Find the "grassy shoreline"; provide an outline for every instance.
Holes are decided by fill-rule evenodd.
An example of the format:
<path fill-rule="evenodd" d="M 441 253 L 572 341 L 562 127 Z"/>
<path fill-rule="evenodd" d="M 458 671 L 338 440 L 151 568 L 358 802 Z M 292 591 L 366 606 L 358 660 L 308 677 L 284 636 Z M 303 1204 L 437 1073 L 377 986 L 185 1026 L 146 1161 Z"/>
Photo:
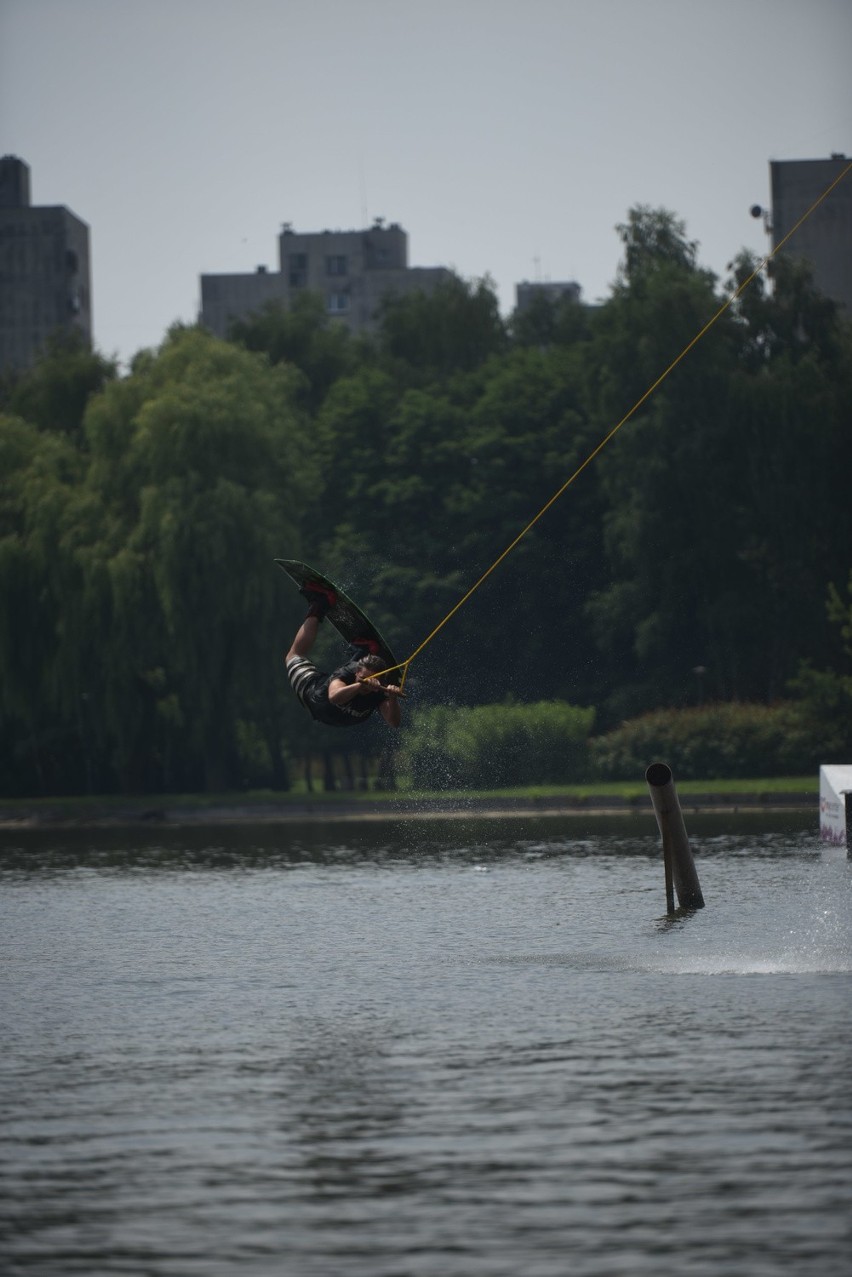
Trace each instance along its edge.
<path fill-rule="evenodd" d="M 0 826 L 168 822 L 181 819 L 214 823 L 221 820 L 284 819 L 294 816 L 316 818 L 365 814 L 385 815 L 465 810 L 470 812 L 631 810 L 648 801 L 649 793 L 645 780 L 520 787 L 485 790 L 416 790 L 402 787 L 394 791 L 308 791 L 303 788 L 281 793 L 272 790 L 213 794 L 116 796 L 112 795 L 0 800 Z M 683 805 L 711 810 L 727 806 L 812 808 L 818 801 L 818 776 L 675 782 Z"/>

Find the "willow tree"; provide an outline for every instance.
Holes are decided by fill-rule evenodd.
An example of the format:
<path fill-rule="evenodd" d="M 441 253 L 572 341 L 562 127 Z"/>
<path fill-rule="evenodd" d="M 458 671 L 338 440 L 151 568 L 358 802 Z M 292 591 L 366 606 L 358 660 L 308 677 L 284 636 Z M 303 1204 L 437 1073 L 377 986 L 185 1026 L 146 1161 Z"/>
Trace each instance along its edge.
<path fill-rule="evenodd" d="M 100 717 L 114 748 L 114 763 L 124 788 L 189 785 L 213 789 L 240 784 L 246 766 L 240 740 L 260 736 L 276 782 L 283 785 L 281 644 L 293 622 L 292 606 L 271 560 L 297 544 L 299 512 L 313 481 L 305 422 L 294 407 L 294 377 L 289 370 L 193 329 L 173 331 L 159 352 L 137 360 L 130 378 L 110 386 L 90 406 L 85 425 L 90 457 L 88 492 L 101 511 L 99 535 L 75 547 L 86 578 L 82 624 L 94 623 L 102 657 L 97 692 Z"/>
<path fill-rule="evenodd" d="M 57 332 L 48 340 L 45 351 L 32 367 L 6 372 L 0 379 L 0 411 L 19 417 L 42 430 L 63 435 L 72 442 L 80 444 L 82 436 L 82 424 L 89 399 L 117 376 L 116 364 L 96 351 L 90 350 L 82 333 L 75 330 L 70 332 Z"/>
<path fill-rule="evenodd" d="M 5 793 L 43 793 L 84 783 L 77 766 L 75 706 L 69 707 L 67 689 L 62 678 L 60 654 L 65 599 L 69 585 L 60 547 L 64 531 L 72 519 L 84 467 L 78 453 L 65 438 L 42 431 L 19 418 L 0 416 L 0 620 L 0 786 Z"/>

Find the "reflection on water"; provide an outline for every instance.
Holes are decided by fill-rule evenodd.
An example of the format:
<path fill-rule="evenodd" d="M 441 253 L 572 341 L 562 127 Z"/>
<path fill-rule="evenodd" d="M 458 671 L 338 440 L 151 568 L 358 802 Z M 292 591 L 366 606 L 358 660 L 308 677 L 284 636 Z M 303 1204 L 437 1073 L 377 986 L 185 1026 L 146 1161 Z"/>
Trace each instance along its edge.
<path fill-rule="evenodd" d="M 197 868 L 244 870 L 254 868 L 290 868 L 305 865 L 361 864 L 416 868 L 429 861 L 447 858 L 455 864 L 480 859 L 485 862 L 512 857 L 598 856 L 603 849 L 614 855 L 660 859 L 659 836 L 651 810 L 645 818 L 622 816 L 512 817 L 492 819 L 460 815 L 444 820 L 389 819 L 381 821 L 289 821 L 280 825 L 225 824 L 159 828 L 129 827 L 0 829 L 0 855 L 5 874 L 19 868 L 27 874 L 84 868 L 146 871 Z M 748 856 L 796 854 L 813 830 L 812 813 L 747 811 L 733 814 L 690 814 L 688 823 L 692 846 L 702 856 L 742 854 Z"/>
<path fill-rule="evenodd" d="M 707 908 L 668 916 L 654 821 L 472 820 L 176 830 L 22 831 L 0 833 L 0 953 L 3 958 L 0 1241 L 3 1272 L 45 1275 L 117 1273 L 353 1277 L 606 1274 L 848 1274 L 852 928 L 850 864 L 842 850 L 821 847 L 815 830 L 786 814 L 776 825 L 753 814 L 687 821 Z"/>

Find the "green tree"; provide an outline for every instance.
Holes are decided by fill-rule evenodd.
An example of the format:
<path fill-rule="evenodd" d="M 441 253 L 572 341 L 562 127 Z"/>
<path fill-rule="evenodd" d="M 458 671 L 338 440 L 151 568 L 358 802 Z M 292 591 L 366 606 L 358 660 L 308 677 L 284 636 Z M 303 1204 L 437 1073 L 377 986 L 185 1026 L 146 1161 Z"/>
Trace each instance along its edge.
<path fill-rule="evenodd" d="M 78 445 L 82 439 L 82 423 L 88 400 L 117 376 L 116 364 L 88 348 L 81 333 L 58 334 L 50 340 L 44 354 L 31 368 L 19 373 L 7 374 L 0 385 L 0 410 L 19 416 L 42 429 L 61 433 Z"/>
<path fill-rule="evenodd" d="M 83 469 L 78 453 L 65 437 L 44 432 L 18 418 L 0 415 L 0 596 L 4 602 L 0 614 L 0 781 L 5 793 L 48 793 L 82 784 L 74 735 L 80 707 L 72 703 L 62 677 L 59 656 L 70 584 L 62 547 L 63 531 L 73 519 L 78 485 Z"/>
<path fill-rule="evenodd" d="M 282 548 L 296 546 L 298 509 L 313 480 L 304 421 L 295 408 L 292 372 L 192 329 L 174 332 L 156 355 L 141 361 L 128 379 L 109 387 L 90 407 L 85 426 L 91 454 L 88 487 L 102 514 L 96 536 L 73 547 L 86 579 L 84 622 L 108 638 L 101 656 L 97 691 L 91 693 L 114 750 L 114 764 L 124 789 L 188 783 L 210 789 L 241 783 L 240 741 L 252 737 L 245 724 L 256 724 L 279 784 L 284 782 L 280 711 L 284 700 L 279 645 L 295 623 L 271 560 Z"/>
<path fill-rule="evenodd" d="M 841 321 L 836 305 L 816 292 L 808 266 L 777 258 L 771 296 L 758 277 L 740 300 L 738 367 L 730 381 L 727 411 L 733 458 L 727 490 L 729 519 L 736 529 L 740 598 L 749 600 L 753 623 L 737 635 L 736 646 L 743 655 L 755 694 L 778 697 L 804 655 L 820 663 L 828 660 L 834 641 L 823 600 L 824 581 L 842 579 L 848 563 L 848 546 L 852 541 L 852 511 L 848 499 L 848 475 L 852 462 L 848 404 L 852 401 L 852 327 Z"/>
<path fill-rule="evenodd" d="M 583 348 L 542 350 L 520 347 L 490 365 L 488 379 L 469 411 L 470 425 L 466 445 L 470 477 L 464 492 L 464 528 L 460 546 L 469 584 L 509 546 L 524 534 L 465 608 L 461 623 L 463 640 L 472 652 L 488 648 L 489 634 L 501 634 L 500 677 L 506 690 L 524 700 L 553 695 L 589 702 L 595 696 L 597 675 L 590 660 L 589 628 L 581 607 L 590 590 L 600 586 L 600 493 L 595 474 L 587 472 L 558 497 L 531 529 L 527 526 L 575 472 L 591 448 L 584 398 L 585 374 Z M 494 694 L 493 671 L 485 669 L 471 682 L 472 699 Z"/>
<path fill-rule="evenodd" d="M 448 526 L 445 515 L 461 492 L 469 470 L 464 458 L 465 416 L 444 393 L 422 389 L 399 391 L 389 374 L 368 369 L 337 384 L 320 414 L 317 437 L 324 481 L 322 502 L 315 521 L 316 557 L 341 584 L 352 590 L 396 648 L 413 642 L 444 604 L 449 607 L 459 580 L 453 525 Z"/>
<path fill-rule="evenodd" d="M 379 340 L 380 350 L 400 377 L 421 382 L 444 379 L 458 372 L 468 372 L 505 347 L 506 336 L 493 283 L 489 278 L 468 282 L 451 275 L 428 294 L 421 291 L 399 296 L 387 296 L 381 309 Z"/>
<path fill-rule="evenodd" d="M 686 239 L 686 223 L 669 210 L 638 204 L 629 210 L 627 221 L 615 227 L 624 246 L 624 256 L 618 272 L 618 286 L 630 289 L 648 285 L 659 274 L 669 277 L 677 273 L 694 271 L 697 267 L 698 242 Z"/>
<path fill-rule="evenodd" d="M 229 338 L 250 351 L 266 354 L 272 364 L 291 363 L 303 376 L 304 382 L 294 384 L 301 402 L 310 412 L 316 412 L 335 382 L 352 371 L 368 357 L 369 346 L 364 342 L 353 338 L 345 326 L 330 319 L 319 294 L 306 291 L 297 294 L 291 309 L 287 310 L 279 303 L 270 302 L 258 313 L 231 325 Z"/>
<path fill-rule="evenodd" d="M 806 271 L 778 263 L 771 297 L 758 279 L 685 356 L 632 417 L 597 463 L 605 500 L 604 539 L 611 582 L 591 599 L 589 610 L 600 648 L 614 676 L 607 714 L 616 720 L 662 704 L 688 704 L 696 695 L 695 667 L 705 667 L 704 689 L 714 699 L 770 700 L 780 695 L 803 654 L 825 651 L 826 633 L 818 590 L 843 567 L 838 555 L 852 540 L 849 505 L 841 489 L 850 464 L 848 405 L 851 391 L 849 334 L 833 309 L 808 286 Z M 592 410 L 602 432 L 624 416 L 720 308 L 712 275 L 697 267 L 695 247 L 672 215 L 639 210 L 622 229 L 626 259 L 611 299 L 595 317 L 589 355 Z M 747 268 L 742 258 L 735 267 L 739 280 Z"/>
<path fill-rule="evenodd" d="M 827 617 L 840 640 L 831 666 L 816 669 L 810 660 L 803 660 L 796 675 L 790 682 L 790 689 L 797 696 L 802 718 L 813 734 L 821 741 L 822 761 L 846 757 L 852 747 L 852 571 L 849 572 L 845 595 L 833 582 L 829 585 L 826 607 Z"/>
<path fill-rule="evenodd" d="M 349 585 L 406 655 L 425 639 L 575 468 L 587 447 L 584 432 L 582 356 L 517 347 L 466 378 L 400 392 L 390 374 L 367 371 L 337 384 L 321 413 L 318 434 L 325 485 L 322 504 L 337 515 L 316 556 Z M 417 658 L 416 676 L 436 695 L 471 703 L 494 692 L 495 671 L 483 657 L 500 634 L 500 687 L 524 698 L 553 690 L 555 678 L 590 697 L 588 632 L 578 603 L 599 571 L 598 492 L 588 481 L 552 509 Z"/>
<path fill-rule="evenodd" d="M 725 478 L 729 441 L 726 428 L 727 379 L 735 366 L 731 319 L 717 323 L 628 421 L 595 464 L 605 503 L 602 547 L 606 554 L 609 582 L 589 599 L 588 613 L 611 680 L 607 716 L 618 720 L 661 702 L 686 700 L 692 693 L 695 665 L 709 665 L 704 619 L 725 587 Z M 626 257 L 611 298 L 595 317 L 589 352 L 589 395 L 596 436 L 603 438 L 633 408 L 719 308 L 712 274 L 697 268 L 695 245 L 686 239 L 683 224 L 669 212 L 638 209 L 620 229 Z"/>
<path fill-rule="evenodd" d="M 751 372 L 760 372 L 782 357 L 795 364 L 800 358 L 815 358 L 831 362 L 839 355 L 842 342 L 842 327 L 837 302 L 819 293 L 815 286 L 812 266 L 808 261 L 791 258 L 782 252 L 768 263 L 765 273 L 754 274 L 759 262 L 752 254 L 742 251 L 732 263 L 731 290 L 738 288 L 750 277 L 755 276 L 737 299 L 735 311 L 742 324 L 741 366 Z"/>
<path fill-rule="evenodd" d="M 533 294 L 529 303 L 523 310 L 517 309 L 512 314 L 509 327 L 512 344 L 546 349 L 556 345 L 569 346 L 588 337 L 589 333 L 590 315 L 589 308 L 578 299 L 569 296 L 553 297 L 544 291 Z"/>

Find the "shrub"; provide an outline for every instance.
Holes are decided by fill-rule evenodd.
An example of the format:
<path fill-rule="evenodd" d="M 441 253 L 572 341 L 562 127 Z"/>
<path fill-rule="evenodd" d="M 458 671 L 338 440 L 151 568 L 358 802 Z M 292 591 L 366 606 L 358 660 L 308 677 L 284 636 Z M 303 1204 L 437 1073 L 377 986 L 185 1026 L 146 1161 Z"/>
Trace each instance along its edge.
<path fill-rule="evenodd" d="M 822 760 L 822 739 L 795 704 L 785 701 L 771 706 L 739 703 L 721 703 L 686 709 L 662 709 L 643 715 L 590 742 L 591 759 L 597 775 L 603 779 L 640 778 L 649 764 L 656 760 L 669 762 L 679 779 L 719 779 L 792 775 L 815 770 Z"/>
<path fill-rule="evenodd" d="M 499 787 L 583 780 L 588 771 L 587 741 L 594 721 L 594 710 L 572 706 L 564 702 L 542 702 L 524 705 L 513 702 L 469 708 L 441 706 L 416 712 L 402 748 L 401 767 L 417 786 L 426 788 L 467 787 Z"/>
<path fill-rule="evenodd" d="M 833 758 L 842 758 L 852 752 L 852 676 L 829 670 L 815 670 L 808 662 L 803 662 L 796 677 L 790 683 L 790 689 L 798 696 L 797 709 L 804 727 L 822 740 L 822 761 L 829 761 Z"/>

